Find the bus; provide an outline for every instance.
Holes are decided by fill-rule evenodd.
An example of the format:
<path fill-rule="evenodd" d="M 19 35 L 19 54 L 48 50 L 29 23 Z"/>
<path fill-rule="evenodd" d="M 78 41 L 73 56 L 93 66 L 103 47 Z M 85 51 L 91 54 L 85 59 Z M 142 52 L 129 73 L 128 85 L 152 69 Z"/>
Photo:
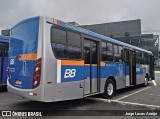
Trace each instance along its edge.
<path fill-rule="evenodd" d="M 7 75 L 8 61 L 8 56 L 9 42 L 9 37 L 1 35 L 0 36 L 0 89 L 2 87 L 6 87 L 7 83 Z"/>
<path fill-rule="evenodd" d="M 56 19 L 42 16 L 38 16 L 24 20 L 14 26 L 11 30 L 11 34 L 9 50 L 9 75 L 7 80 L 8 90 L 10 92 L 32 100 L 44 102 L 52 102 L 75 99 L 78 99 L 93 95 L 99 94 L 103 94 L 104 98 L 112 98 L 116 90 L 140 84 L 144 84 L 144 86 L 147 86 L 149 80 L 154 80 L 154 58 L 152 52 L 139 48 L 93 32 Z"/>

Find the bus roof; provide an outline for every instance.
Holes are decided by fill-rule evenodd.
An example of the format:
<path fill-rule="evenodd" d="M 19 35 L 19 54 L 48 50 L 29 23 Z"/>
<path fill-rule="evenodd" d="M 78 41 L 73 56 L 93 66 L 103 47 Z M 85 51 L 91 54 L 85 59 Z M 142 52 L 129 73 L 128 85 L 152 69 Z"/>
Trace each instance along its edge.
<path fill-rule="evenodd" d="M 44 16 L 35 16 L 37 17 L 33 17 L 22 21 L 15 25 L 13 28 L 20 24 L 25 22 L 29 20 L 32 20 L 38 17 L 44 18 L 47 22 L 53 23 L 63 27 L 68 28 L 75 31 L 91 36 L 102 40 L 111 42 L 124 46 L 128 48 L 137 50 L 152 54 L 152 52 L 138 47 L 132 45 L 116 40 L 112 38 L 110 38 L 106 36 L 99 34 L 83 28 L 73 25 L 69 23 L 64 22 L 57 19 L 52 18 Z"/>
<path fill-rule="evenodd" d="M 6 36 L 0 35 L 0 42 L 9 42 L 9 36 Z"/>
<path fill-rule="evenodd" d="M 11 29 L 11 30 L 16 27 L 26 22 L 32 20 L 37 19 L 41 16 L 34 16 L 36 17 L 29 18 L 22 21 L 14 25 Z"/>
<path fill-rule="evenodd" d="M 89 35 L 93 37 L 95 37 L 99 39 L 103 39 L 102 40 L 111 42 L 124 46 L 128 48 L 137 50 L 152 54 L 152 52 L 138 47 L 132 45 L 119 41 L 112 38 L 110 38 L 106 36 L 99 34 L 83 28 L 81 27 L 76 26 L 69 23 L 64 22 L 56 19 L 52 19 L 51 23 L 52 21 L 53 23 L 58 25 L 64 27 L 71 29 L 75 31 L 77 31 L 84 34 Z M 50 20 L 51 18 L 46 17 L 46 19 Z"/>

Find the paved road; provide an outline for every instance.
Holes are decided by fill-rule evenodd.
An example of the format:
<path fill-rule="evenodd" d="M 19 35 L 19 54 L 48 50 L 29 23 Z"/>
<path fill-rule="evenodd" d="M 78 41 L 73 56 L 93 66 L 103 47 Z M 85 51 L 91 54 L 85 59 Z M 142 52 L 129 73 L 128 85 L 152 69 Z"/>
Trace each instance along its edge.
<path fill-rule="evenodd" d="M 69 113 L 72 115 L 71 112 L 76 113 L 78 112 L 72 110 L 83 110 L 80 114 L 85 115 L 87 112 L 90 116 L 91 115 L 96 113 L 98 115 L 103 115 L 103 113 L 107 113 L 107 111 L 104 112 L 103 110 L 127 110 L 125 111 L 132 110 L 146 110 L 146 108 L 131 106 L 114 104 L 97 101 L 92 100 L 88 99 L 81 99 L 77 100 L 65 101 L 53 103 L 44 103 L 32 101 L 9 93 L 7 93 L 5 92 L 0 94 L 0 110 L 48 110 L 48 109 L 53 111 L 49 111 L 48 114 L 49 115 L 49 113 L 57 113 L 58 108 L 59 109 L 66 110 L 71 110 Z M 61 117 L 53 117 L 56 118 L 63 118 L 67 119 L 66 118 L 70 119 L 75 118 L 79 119 L 83 118 L 89 118 L 89 116 L 83 117 L 77 116 L 65 116 Z M 117 116 L 115 117 L 111 116 L 113 117 L 108 116 L 106 117 L 100 116 L 99 118 L 105 119 L 108 118 L 114 119 L 117 118 L 123 119 L 124 117 Z M 58 116 L 61 115 L 65 115 L 63 114 L 68 112 L 66 111 L 59 111 L 58 114 L 59 112 Z M 128 118 L 133 119 L 136 117 L 125 117 Z M 54 118 L 49 116 L 49 117 L 46 117 L 47 119 Z M 95 110 L 92 112 L 86 110 L 88 110 Z M 97 118 L 95 115 L 93 118 Z M 27 117 L 23 117 L 25 118 L 27 119 Z M 103 111 L 98 111 L 101 110 Z"/>
<path fill-rule="evenodd" d="M 48 115 L 52 113 L 57 113 L 56 109 L 57 110 L 70 110 L 70 112 L 76 113 L 77 112 L 72 110 L 82 110 L 84 111 L 79 114 L 83 115 L 87 114 L 86 113 L 90 115 L 95 114 L 100 115 L 107 112 L 105 111 L 104 113 L 103 110 L 112 110 L 127 110 L 125 111 L 134 110 L 148 110 L 148 108 L 136 106 L 125 105 L 114 103 L 107 103 L 102 101 L 98 101 L 90 99 L 83 99 L 66 101 L 50 103 L 45 103 L 32 101 L 10 93 L 6 92 L 1 92 L 0 95 L 0 110 L 53 110 L 48 112 Z M 140 87 L 140 86 L 135 88 L 135 87 L 118 91 L 118 92 L 114 98 L 112 99 L 116 99 L 122 97 L 124 97 L 123 96 L 139 90 L 144 89 L 144 87 Z M 53 118 L 63 118 L 67 119 L 66 118 L 72 119 L 73 117 L 74 119 L 89 118 L 89 116 L 82 117 L 78 116 L 63 116 L 57 117 L 56 115 L 56 117 Z M 97 118 L 102 118 L 103 119 L 109 118 L 113 119 L 117 118 L 124 119 L 125 118 L 121 116 L 111 117 L 107 116 L 107 117 L 100 116 Z M 129 117 L 125 117 L 126 118 L 133 119 L 143 119 L 144 117 L 145 116 L 137 116 L 133 117 L 127 116 Z M 63 115 L 69 111 L 59 111 L 57 115 Z M 158 85 L 160 85 L 160 78 L 156 78 Z M 54 117 L 52 117 L 50 116 L 45 118 L 49 119 L 47 118 L 52 118 Z M 89 110 L 94 110 L 93 112 L 87 111 Z M 91 117 L 96 119 L 97 117 L 95 116 Z M 96 96 L 96 98 L 100 98 L 100 96 Z M 152 117 L 146 117 L 146 118 L 150 119 Z M 151 83 L 150 86 L 153 86 Z M 155 117 L 153 118 L 157 118 L 159 117 Z M 144 97 L 145 95 L 141 96 Z M 136 98 L 136 97 L 137 96 L 133 97 Z M 124 102 L 126 100 L 125 98 Z M 159 101 L 159 99 L 156 100 Z M 15 117 L 16 119 L 18 118 L 16 117 Z M 28 118 L 26 117 L 25 117 L 26 119 Z M 101 110 L 103 111 L 98 111 Z"/>

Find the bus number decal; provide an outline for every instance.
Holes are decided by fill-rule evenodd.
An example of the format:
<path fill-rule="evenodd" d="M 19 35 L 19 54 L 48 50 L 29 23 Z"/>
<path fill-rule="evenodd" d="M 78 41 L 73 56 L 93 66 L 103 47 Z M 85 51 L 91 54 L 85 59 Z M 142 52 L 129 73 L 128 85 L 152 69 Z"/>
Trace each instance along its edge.
<path fill-rule="evenodd" d="M 66 69 L 65 72 L 64 78 L 71 78 L 75 77 L 76 73 L 76 69 Z"/>

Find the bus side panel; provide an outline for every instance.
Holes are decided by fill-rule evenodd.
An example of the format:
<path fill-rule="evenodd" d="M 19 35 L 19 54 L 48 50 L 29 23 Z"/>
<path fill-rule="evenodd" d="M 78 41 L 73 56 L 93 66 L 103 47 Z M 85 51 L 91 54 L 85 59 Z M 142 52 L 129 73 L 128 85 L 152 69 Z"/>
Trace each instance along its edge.
<path fill-rule="evenodd" d="M 51 40 L 50 42 L 51 36 L 50 32 L 52 24 L 46 23 L 46 21 L 50 21 L 50 19 L 46 19 L 48 18 L 44 19 L 43 28 L 44 28 L 43 33 L 42 48 L 43 46 L 42 51 L 42 67 L 41 82 L 44 86 L 44 102 L 51 102 L 55 101 L 56 91 L 57 75 L 57 61 L 55 57 L 54 56 L 51 45 Z M 51 83 L 48 83 L 49 82 Z"/>
<path fill-rule="evenodd" d="M 56 86 L 56 92 L 57 90 L 56 94 L 56 98 L 55 101 L 69 100 L 74 99 L 78 99 L 83 98 L 83 86 L 84 80 L 80 80 L 82 81 L 75 81 L 63 83 L 58 83 Z"/>
<path fill-rule="evenodd" d="M 145 66 L 140 64 L 136 64 L 136 75 L 137 85 L 140 84 L 144 83 L 144 79 L 146 74 L 146 67 Z"/>
<path fill-rule="evenodd" d="M 4 57 L 3 62 L 3 71 L 2 80 L 2 84 L 7 84 L 7 70 L 6 72 L 8 65 L 8 57 Z"/>
<path fill-rule="evenodd" d="M 45 22 L 44 29 L 43 46 L 42 65 L 42 82 L 44 85 L 44 101 L 47 102 L 65 100 L 78 98 L 82 98 L 83 96 L 83 82 L 82 84 L 84 77 L 83 71 L 84 67 L 84 61 L 82 66 L 74 66 L 74 64 L 71 63 L 74 62 L 75 61 L 68 61 L 70 60 L 64 61 L 62 61 L 55 58 L 52 48 L 51 39 L 51 32 L 52 24 Z M 72 70 L 74 72 L 76 69 L 75 76 L 73 74 L 71 77 L 67 77 L 69 72 L 67 72 Z M 46 18 L 45 21 L 53 21 L 53 19 L 50 19 Z M 66 63 L 70 63 L 72 64 L 64 64 Z M 66 75 L 66 77 L 63 76 Z M 81 76 L 80 78 L 78 77 Z M 73 77 L 75 78 L 71 78 L 72 77 Z M 81 60 L 80 62 L 82 62 Z M 82 89 L 81 87 L 82 85 Z M 65 74 L 66 73 L 68 74 Z"/>
<path fill-rule="evenodd" d="M 126 71 L 125 67 L 126 67 L 125 63 L 117 63 L 116 68 L 117 66 L 117 75 L 115 76 L 116 78 L 115 77 L 116 81 L 116 89 L 121 89 L 126 87 L 126 75 L 130 75 L 128 74 L 126 74 L 125 69 Z"/>
<path fill-rule="evenodd" d="M 63 62 L 63 61 L 62 59 L 61 72 L 61 81 L 59 81 L 56 85 L 56 99 L 54 100 L 59 101 L 63 100 L 76 99 L 83 98 L 84 79 L 84 63 L 83 61 L 69 61 L 70 63 L 68 63 L 67 62 L 69 62 L 66 60 L 63 64 Z M 83 65 L 79 66 L 74 65 L 77 64 L 81 64 L 83 62 Z M 75 62 L 73 65 L 72 62 Z M 65 62 L 68 64 L 65 64 L 64 64 Z"/>
<path fill-rule="evenodd" d="M 126 84 L 125 79 L 125 73 L 126 75 L 125 68 L 125 64 L 123 63 L 107 62 L 106 62 L 105 66 L 101 66 L 101 85 L 100 83 L 101 87 L 101 93 L 105 92 L 104 91 L 105 83 L 107 79 L 111 76 L 113 76 L 115 78 L 116 82 L 117 89 L 120 89 L 125 87 L 125 82 Z"/>

